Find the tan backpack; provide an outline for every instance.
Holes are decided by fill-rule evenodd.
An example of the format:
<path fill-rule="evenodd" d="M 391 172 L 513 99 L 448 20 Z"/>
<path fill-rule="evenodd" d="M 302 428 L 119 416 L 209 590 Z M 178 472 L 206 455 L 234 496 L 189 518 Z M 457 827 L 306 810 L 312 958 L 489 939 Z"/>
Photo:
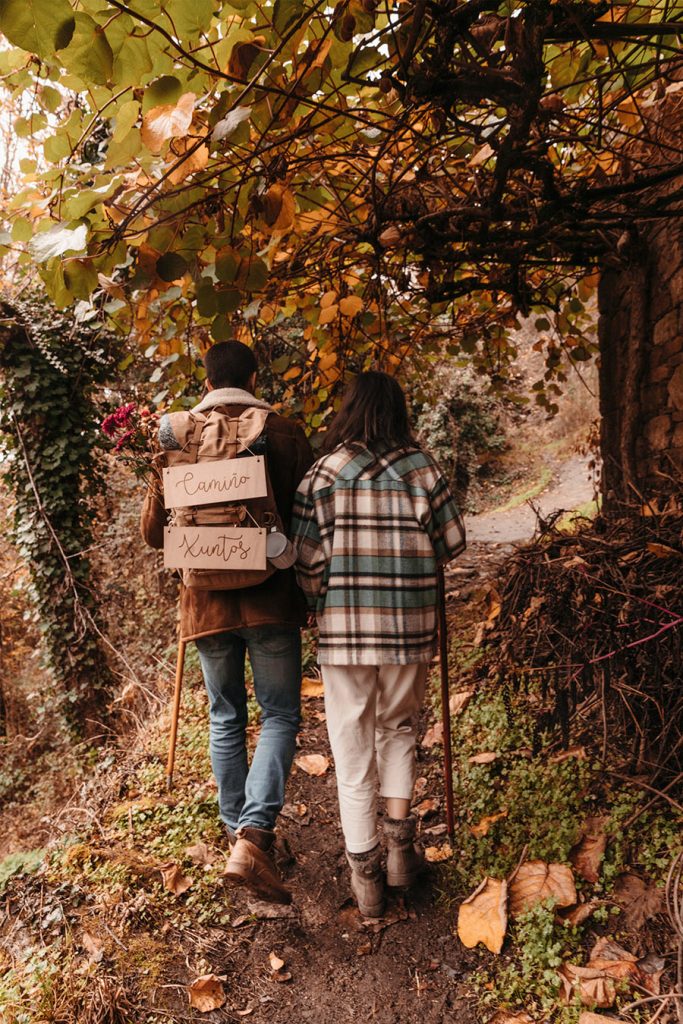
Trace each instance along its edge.
<path fill-rule="evenodd" d="M 258 454 L 263 456 L 267 489 L 265 496 L 234 502 L 203 504 L 172 509 L 170 526 L 205 526 L 246 527 L 257 526 L 267 532 L 274 529 L 282 531 L 282 521 L 278 511 L 267 466 L 264 433 L 269 410 L 248 405 L 238 417 L 231 416 L 225 406 L 217 406 L 204 412 L 182 412 L 169 414 L 165 418 L 178 447 L 164 447 L 163 460 L 166 468 L 229 459 Z M 273 574 L 276 568 L 266 560 L 265 568 L 253 570 L 229 569 L 181 569 L 184 586 L 206 590 L 232 590 L 254 586 L 263 582 Z"/>

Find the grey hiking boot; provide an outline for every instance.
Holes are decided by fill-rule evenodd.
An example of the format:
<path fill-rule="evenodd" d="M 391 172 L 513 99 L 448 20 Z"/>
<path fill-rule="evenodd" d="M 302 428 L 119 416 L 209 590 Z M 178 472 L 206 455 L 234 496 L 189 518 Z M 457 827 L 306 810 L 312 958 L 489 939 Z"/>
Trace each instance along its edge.
<path fill-rule="evenodd" d="M 417 819 L 413 814 L 404 819 L 396 819 L 386 818 L 384 822 L 384 834 L 388 851 L 387 862 L 387 885 L 391 887 L 408 887 L 412 885 L 425 866 L 424 852 L 414 843 L 417 824 Z"/>
<path fill-rule="evenodd" d="M 385 904 L 384 893 L 384 880 L 381 868 L 381 852 L 379 844 L 370 851 L 358 854 L 346 851 L 346 857 L 351 869 L 351 887 L 357 901 L 359 911 L 362 916 L 370 918 L 381 917 L 384 911 Z"/>

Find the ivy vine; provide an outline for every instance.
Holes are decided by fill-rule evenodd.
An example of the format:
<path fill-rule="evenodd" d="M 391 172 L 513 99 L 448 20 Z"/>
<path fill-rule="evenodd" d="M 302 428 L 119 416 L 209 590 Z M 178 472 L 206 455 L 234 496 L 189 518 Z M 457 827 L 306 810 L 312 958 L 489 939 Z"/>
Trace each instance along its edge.
<path fill-rule="evenodd" d="M 37 622 L 43 638 L 45 658 L 55 683 L 55 692 L 43 698 L 59 708 L 68 727 L 77 735 L 92 735 L 104 705 L 111 680 L 96 618 L 88 554 L 96 538 L 96 503 L 105 488 L 100 458 L 98 391 L 112 377 L 116 359 L 116 343 L 98 325 L 77 323 L 71 314 L 58 312 L 40 296 L 29 300 L 0 305 L 0 472 L 13 497 L 13 539 L 29 570 L 31 594 Z"/>

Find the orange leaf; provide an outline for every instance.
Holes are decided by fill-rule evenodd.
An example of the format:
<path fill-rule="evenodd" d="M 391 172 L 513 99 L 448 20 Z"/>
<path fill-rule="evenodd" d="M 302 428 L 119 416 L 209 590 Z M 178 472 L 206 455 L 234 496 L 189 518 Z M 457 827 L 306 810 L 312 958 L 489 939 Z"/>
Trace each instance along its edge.
<path fill-rule="evenodd" d="M 463 945 L 471 949 L 481 941 L 492 953 L 500 953 L 507 928 L 507 881 L 487 877 L 481 884 L 461 905 L 458 917 L 458 935 Z"/>
<path fill-rule="evenodd" d="M 343 316 L 352 317 L 361 312 L 364 307 L 363 301 L 359 296 L 351 295 L 340 300 L 339 305 L 339 309 Z"/>
<path fill-rule="evenodd" d="M 143 118 L 142 123 L 141 138 L 146 147 L 153 153 L 159 153 L 166 141 L 172 138 L 185 138 L 191 126 L 196 98 L 194 92 L 189 92 L 182 95 L 176 104 L 163 105 L 152 108 Z"/>
<path fill-rule="evenodd" d="M 449 843 L 445 843 L 439 847 L 434 846 L 426 848 L 425 853 L 426 860 L 431 863 L 437 863 L 445 861 L 451 858 L 453 854 L 453 851 Z"/>
<path fill-rule="evenodd" d="M 323 695 L 323 684 L 322 680 L 314 677 L 306 677 L 302 679 L 301 694 L 302 697 L 307 698 L 319 697 Z"/>
<path fill-rule="evenodd" d="M 220 1008 L 225 1004 L 227 997 L 222 982 L 226 981 L 226 976 L 218 976 L 214 974 L 207 974 L 198 978 L 188 986 L 188 991 L 190 1006 L 195 1008 L 202 1012 L 209 1012 Z"/>
<path fill-rule="evenodd" d="M 337 299 L 337 291 L 331 290 L 326 292 L 321 296 L 319 305 L 322 309 L 326 308 L 331 305 L 335 304 Z"/>
<path fill-rule="evenodd" d="M 326 307 L 322 309 L 319 315 L 318 323 L 322 325 L 326 324 L 334 320 L 338 314 L 340 308 L 335 304 Z"/>
<path fill-rule="evenodd" d="M 316 776 L 320 776 L 326 773 L 330 765 L 330 761 L 326 756 L 319 754 L 310 754 L 308 755 L 302 755 L 296 758 L 295 762 L 298 767 L 308 775 Z"/>
<path fill-rule="evenodd" d="M 492 825 L 498 821 L 507 817 L 509 812 L 507 808 L 497 813 L 483 817 L 476 825 L 470 827 L 471 833 L 476 837 L 482 837 L 488 834 Z"/>

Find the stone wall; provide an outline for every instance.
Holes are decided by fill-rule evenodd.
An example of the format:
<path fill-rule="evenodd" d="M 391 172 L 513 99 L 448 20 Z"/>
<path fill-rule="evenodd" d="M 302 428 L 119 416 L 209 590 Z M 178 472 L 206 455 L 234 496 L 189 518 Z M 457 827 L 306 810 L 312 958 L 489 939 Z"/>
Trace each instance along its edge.
<path fill-rule="evenodd" d="M 603 272 L 599 293 L 600 318 L 602 443 L 604 464 L 603 489 L 606 500 L 637 502 L 639 491 L 643 498 L 682 492 L 683 484 L 683 216 L 647 226 L 620 240 L 618 257 Z"/>

